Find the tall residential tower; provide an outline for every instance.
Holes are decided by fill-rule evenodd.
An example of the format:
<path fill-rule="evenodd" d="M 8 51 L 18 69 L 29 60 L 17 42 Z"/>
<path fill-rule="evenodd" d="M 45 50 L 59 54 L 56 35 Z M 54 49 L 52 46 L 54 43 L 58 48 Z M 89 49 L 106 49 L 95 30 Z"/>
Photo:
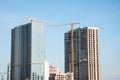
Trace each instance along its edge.
<path fill-rule="evenodd" d="M 86 27 L 84 28 L 79 28 L 75 30 L 74 31 L 74 80 L 100 80 L 100 71 L 99 50 L 99 32 L 98 28 L 94 27 Z M 71 31 L 70 31 L 66 33 L 65 34 L 65 72 L 71 72 L 72 59 L 71 48 Z"/>
<path fill-rule="evenodd" d="M 45 52 L 44 43 L 44 28 L 40 23 L 36 23 L 32 22 L 30 23 L 18 26 L 12 29 L 12 33 L 11 48 L 11 76 L 11 80 L 44 80 L 44 56 Z"/>

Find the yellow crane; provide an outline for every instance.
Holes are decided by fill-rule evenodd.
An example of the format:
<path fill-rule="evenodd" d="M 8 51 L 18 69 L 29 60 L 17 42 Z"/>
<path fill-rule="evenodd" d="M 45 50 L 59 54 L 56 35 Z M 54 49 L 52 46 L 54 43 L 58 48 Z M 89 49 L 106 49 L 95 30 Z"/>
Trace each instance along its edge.
<path fill-rule="evenodd" d="M 72 71 L 74 75 L 74 24 L 80 24 L 80 22 L 72 22 L 67 24 L 57 25 L 58 26 L 62 26 L 71 25 L 71 47 L 72 59 Z"/>
<path fill-rule="evenodd" d="M 73 22 L 69 24 L 71 24 L 71 41 L 72 47 L 71 45 L 72 49 L 71 48 L 72 55 L 72 71 L 74 75 L 74 24 L 81 24 L 78 22 Z"/>

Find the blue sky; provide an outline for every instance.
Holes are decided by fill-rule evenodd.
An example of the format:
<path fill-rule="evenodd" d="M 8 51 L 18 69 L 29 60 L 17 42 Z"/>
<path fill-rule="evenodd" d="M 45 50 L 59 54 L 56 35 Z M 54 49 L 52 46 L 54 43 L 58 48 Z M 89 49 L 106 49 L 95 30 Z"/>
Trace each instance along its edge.
<path fill-rule="evenodd" d="M 102 80 L 120 80 L 120 66 L 119 62 L 120 56 L 120 0 L 5 0 L 1 0 L 0 3 L 0 54 L 0 72 L 6 72 L 7 63 L 10 62 L 10 55 L 11 33 L 11 29 L 18 25 L 27 23 L 27 21 L 23 21 L 22 18 L 26 18 L 30 17 L 41 20 L 46 20 L 50 21 L 51 24 L 46 24 L 45 31 L 46 29 L 46 58 L 49 63 L 58 66 L 61 70 L 63 73 L 64 69 L 64 33 L 71 29 L 70 28 L 69 26 L 59 27 L 52 27 L 53 24 L 62 24 L 72 22 L 81 22 L 81 25 L 76 25 L 75 28 L 80 27 L 91 26 L 95 26 L 99 27 L 100 31 L 100 47 L 101 67 L 101 76 Z"/>

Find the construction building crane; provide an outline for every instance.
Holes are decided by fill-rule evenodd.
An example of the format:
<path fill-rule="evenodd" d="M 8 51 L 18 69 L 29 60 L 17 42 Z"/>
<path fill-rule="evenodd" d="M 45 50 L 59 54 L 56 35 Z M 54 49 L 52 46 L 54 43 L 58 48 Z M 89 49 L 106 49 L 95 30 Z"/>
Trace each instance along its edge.
<path fill-rule="evenodd" d="M 80 24 L 80 22 L 70 22 L 72 23 L 58 25 L 56 26 L 62 26 L 71 25 L 71 47 L 72 59 L 72 71 L 74 75 L 74 24 Z"/>
<path fill-rule="evenodd" d="M 71 25 L 71 41 L 72 47 L 71 45 L 72 49 L 71 48 L 72 55 L 72 71 L 74 75 L 74 24 L 80 24 L 80 22 L 73 22 L 68 25 Z"/>

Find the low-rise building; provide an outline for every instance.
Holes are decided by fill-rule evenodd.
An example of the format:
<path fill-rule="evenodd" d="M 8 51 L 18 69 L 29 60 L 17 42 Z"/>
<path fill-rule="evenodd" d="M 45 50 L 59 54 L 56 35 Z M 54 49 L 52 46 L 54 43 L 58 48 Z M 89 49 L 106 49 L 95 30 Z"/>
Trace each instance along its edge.
<path fill-rule="evenodd" d="M 59 73 L 59 68 L 55 66 L 51 65 L 49 67 L 49 74 L 55 74 Z"/>
<path fill-rule="evenodd" d="M 49 79 L 50 80 L 73 80 L 73 73 L 59 73 L 55 74 L 50 74 Z"/>

